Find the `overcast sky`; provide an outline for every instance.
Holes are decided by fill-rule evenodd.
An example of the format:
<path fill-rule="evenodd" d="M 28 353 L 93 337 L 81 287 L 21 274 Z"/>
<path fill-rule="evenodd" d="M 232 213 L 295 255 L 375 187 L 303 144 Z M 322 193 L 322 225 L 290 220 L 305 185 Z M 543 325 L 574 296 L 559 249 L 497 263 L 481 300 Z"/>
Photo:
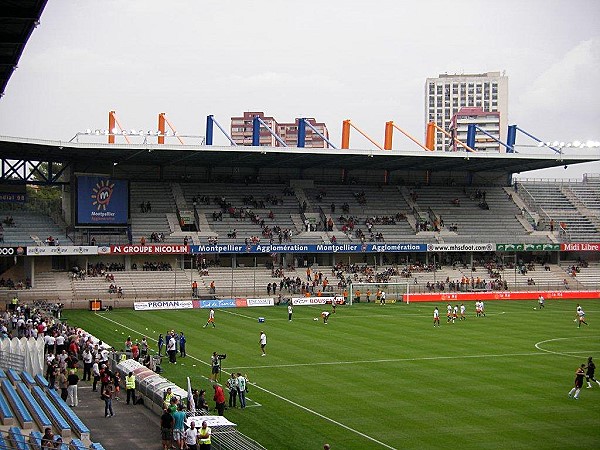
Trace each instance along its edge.
<path fill-rule="evenodd" d="M 297 117 L 313 117 L 327 124 L 333 142 L 340 143 L 342 120 L 350 119 L 375 139 L 383 141 L 384 122 L 391 120 L 420 139 L 424 134 L 424 88 L 426 78 L 443 73 L 478 73 L 504 70 L 509 78 L 509 121 L 546 141 L 600 140 L 600 0 L 409 1 L 395 0 L 306 0 L 302 1 L 186 0 L 49 0 L 38 27 L 34 32 L 0 102 L 0 135 L 68 140 L 81 130 L 107 127 L 107 112 L 114 109 L 124 128 L 157 129 L 157 114 L 163 111 L 181 134 L 204 135 L 206 115 L 211 114 L 228 130 L 230 118 L 246 111 L 262 111 L 285 123 Z M 534 176 L 581 178 L 581 173 L 600 173 L 600 162 L 540 172 Z M 351 148 L 373 147 L 355 132 L 351 138 Z M 394 148 L 419 148 L 396 134 Z M 517 144 L 533 143 L 520 134 Z M 224 138 L 215 136 L 215 144 L 228 144 Z"/>

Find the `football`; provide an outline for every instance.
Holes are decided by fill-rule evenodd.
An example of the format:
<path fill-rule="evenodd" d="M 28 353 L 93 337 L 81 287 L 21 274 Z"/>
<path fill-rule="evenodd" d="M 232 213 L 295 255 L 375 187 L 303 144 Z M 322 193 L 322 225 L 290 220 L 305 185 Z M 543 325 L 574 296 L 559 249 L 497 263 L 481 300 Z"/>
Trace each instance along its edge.
<path fill-rule="evenodd" d="M 318 317 L 316 317 L 312 320 L 317 321 L 319 320 Z"/>

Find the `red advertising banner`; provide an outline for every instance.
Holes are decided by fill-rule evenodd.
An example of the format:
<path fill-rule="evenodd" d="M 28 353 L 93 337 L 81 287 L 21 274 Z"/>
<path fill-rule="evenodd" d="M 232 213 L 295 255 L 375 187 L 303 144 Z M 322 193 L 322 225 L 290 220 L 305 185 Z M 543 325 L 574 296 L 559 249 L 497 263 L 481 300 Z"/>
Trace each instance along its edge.
<path fill-rule="evenodd" d="M 167 244 L 165 245 L 110 245 L 110 254 L 185 254 L 189 253 L 189 245 L 171 245 Z"/>
<path fill-rule="evenodd" d="M 600 251 L 600 243 L 562 243 L 560 246 L 561 251 Z"/>
<path fill-rule="evenodd" d="M 440 302 L 472 301 L 511 300 L 537 300 L 541 294 L 546 300 L 553 299 L 600 299 L 600 291 L 520 291 L 516 292 L 500 291 L 493 291 L 489 292 L 442 292 L 410 294 L 404 294 L 403 301 L 414 302 Z"/>

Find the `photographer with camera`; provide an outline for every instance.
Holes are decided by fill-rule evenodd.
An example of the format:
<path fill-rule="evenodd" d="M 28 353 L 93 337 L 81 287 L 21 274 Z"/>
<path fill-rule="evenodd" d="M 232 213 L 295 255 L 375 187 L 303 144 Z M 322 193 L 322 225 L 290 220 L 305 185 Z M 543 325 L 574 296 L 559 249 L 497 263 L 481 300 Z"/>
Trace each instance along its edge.
<path fill-rule="evenodd" d="M 211 359 L 211 375 L 210 380 L 216 382 L 218 377 L 220 378 L 220 374 L 222 369 L 221 367 L 222 363 L 221 361 L 226 358 L 226 354 L 217 354 L 217 352 L 213 352 Z"/>

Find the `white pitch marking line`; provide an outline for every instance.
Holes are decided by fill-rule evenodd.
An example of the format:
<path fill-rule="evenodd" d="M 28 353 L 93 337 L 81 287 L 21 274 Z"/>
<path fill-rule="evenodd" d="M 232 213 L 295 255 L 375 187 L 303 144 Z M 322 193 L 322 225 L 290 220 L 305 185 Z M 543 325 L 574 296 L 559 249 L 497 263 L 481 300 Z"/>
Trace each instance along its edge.
<path fill-rule="evenodd" d="M 361 432 L 341 423 L 319 413 L 311 409 L 297 403 L 280 395 L 266 389 L 254 383 L 249 383 L 250 385 L 286 402 L 291 404 L 301 409 L 317 416 L 323 419 L 341 427 L 351 432 L 359 435 L 371 441 L 391 450 L 399 450 L 395 448 Z M 107 318 L 103 315 L 97 313 L 95 314 L 124 328 L 139 334 L 144 335 L 138 331 L 124 325 L 112 319 Z M 203 361 L 190 355 L 190 358 L 194 359 L 206 365 L 211 365 Z M 153 339 L 151 340 L 155 341 L 157 340 Z M 249 397 L 248 400 L 252 400 Z"/>
<path fill-rule="evenodd" d="M 306 366 L 339 365 L 361 364 L 384 363 L 405 362 L 416 361 L 443 360 L 460 359 L 483 358 L 514 357 L 515 356 L 530 356 L 543 355 L 543 353 L 535 352 L 531 352 L 527 353 L 494 354 L 472 355 L 443 356 L 429 357 L 405 358 L 369 360 L 341 361 L 321 362 L 309 363 L 287 364 L 239 367 L 239 369 L 249 370 L 250 369 L 275 368 L 304 367 Z"/>
<path fill-rule="evenodd" d="M 581 358 L 574 353 L 590 353 L 588 352 L 558 352 L 545 349 L 541 347 L 541 345 L 550 342 L 560 341 L 564 340 L 592 338 L 598 338 L 598 336 L 577 336 L 573 337 L 557 338 L 545 340 L 538 342 L 533 346 L 539 350 L 551 354 L 559 355 L 564 356 Z"/>

